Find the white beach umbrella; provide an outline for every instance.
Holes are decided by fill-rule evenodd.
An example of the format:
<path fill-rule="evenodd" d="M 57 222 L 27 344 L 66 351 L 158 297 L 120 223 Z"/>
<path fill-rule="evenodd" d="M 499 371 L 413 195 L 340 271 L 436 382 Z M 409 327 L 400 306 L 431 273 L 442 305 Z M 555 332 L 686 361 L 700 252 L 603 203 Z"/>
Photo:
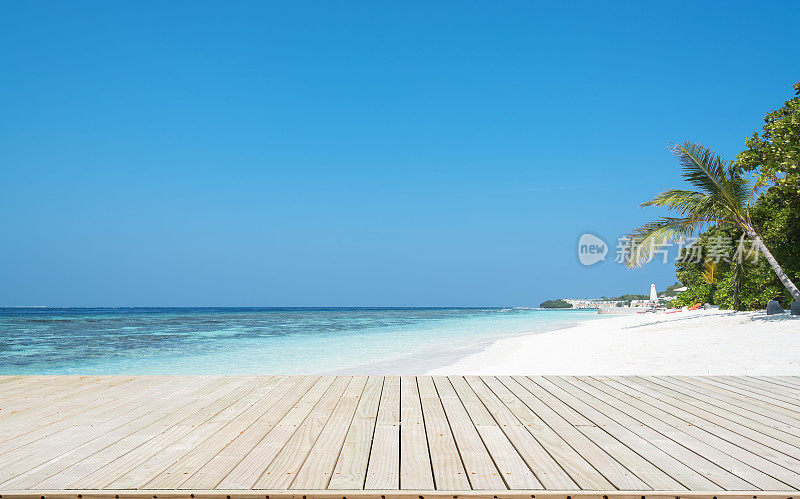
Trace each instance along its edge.
<path fill-rule="evenodd" d="M 655 284 L 653 284 L 655 283 L 651 284 L 650 293 L 650 298 L 649 298 L 651 302 L 657 302 L 658 300 Z"/>

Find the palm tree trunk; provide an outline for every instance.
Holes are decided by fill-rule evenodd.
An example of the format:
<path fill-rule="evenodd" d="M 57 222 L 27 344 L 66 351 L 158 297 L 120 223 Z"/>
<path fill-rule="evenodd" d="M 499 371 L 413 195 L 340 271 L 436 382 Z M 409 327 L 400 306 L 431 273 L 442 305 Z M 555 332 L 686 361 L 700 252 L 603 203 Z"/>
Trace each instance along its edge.
<path fill-rule="evenodd" d="M 776 275 L 793 297 L 795 301 L 800 301 L 800 291 L 786 274 L 771 253 L 767 248 L 758 234 L 754 232 L 748 233 L 756 246 L 765 257 L 772 267 Z"/>

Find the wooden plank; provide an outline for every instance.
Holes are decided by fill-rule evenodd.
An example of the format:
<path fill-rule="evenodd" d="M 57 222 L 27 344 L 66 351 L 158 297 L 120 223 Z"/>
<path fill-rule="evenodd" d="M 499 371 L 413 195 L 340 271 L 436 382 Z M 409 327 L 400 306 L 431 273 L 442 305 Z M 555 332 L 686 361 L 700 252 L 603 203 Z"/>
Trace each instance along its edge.
<path fill-rule="evenodd" d="M 123 381 L 108 389 L 95 394 L 90 398 L 81 393 L 62 399 L 55 403 L 47 404 L 43 407 L 3 416 L 3 424 L 0 428 L 0 452 L 11 450 L 25 443 L 47 437 L 58 431 L 74 426 L 77 417 L 99 421 L 108 419 L 109 411 L 115 411 L 125 402 L 142 397 L 143 393 L 149 392 L 159 386 L 166 387 L 173 382 L 165 378 L 151 377 L 136 377 L 128 381 Z"/>
<path fill-rule="evenodd" d="M 428 448 L 423 416 L 416 377 L 404 375 L 401 379 L 401 403 L 400 452 L 400 489 L 434 490 L 434 484 L 429 451 Z"/>
<path fill-rule="evenodd" d="M 796 397 L 800 397 L 800 385 L 784 382 L 778 377 L 767 377 L 749 376 L 745 377 L 725 376 L 721 376 L 720 378 L 728 380 L 738 381 L 770 391 Z"/>
<path fill-rule="evenodd" d="M 0 455 L 0 467 L 4 472 L 4 478 L 17 477 L 25 473 L 45 473 L 45 469 L 52 469 L 54 473 L 60 471 L 59 464 L 64 460 L 76 454 L 93 448 L 100 444 L 107 445 L 108 439 L 118 440 L 127 434 L 126 432 L 133 428 L 139 428 L 146 416 L 159 410 L 153 399 L 146 403 L 140 400 L 112 418 L 98 423 L 83 419 L 76 418 L 72 426 L 41 439 L 26 442 L 12 451 L 6 451 Z M 185 400 L 180 400 L 183 395 L 191 394 L 193 390 L 212 385 L 220 386 L 225 383 L 221 379 L 207 378 L 197 378 L 193 382 L 178 386 L 169 383 L 163 390 L 156 391 L 154 395 L 156 401 L 165 395 L 178 395 L 178 402 L 189 403 Z M 41 479 L 51 475 L 45 474 Z"/>
<path fill-rule="evenodd" d="M 704 386 L 711 386 L 716 388 L 723 394 L 729 397 L 735 397 L 750 404 L 767 409 L 772 412 L 778 412 L 789 415 L 791 417 L 796 417 L 800 409 L 794 404 L 784 402 L 775 398 L 763 395 L 754 391 L 747 390 L 732 386 L 707 377 L 700 378 L 691 378 L 690 381 L 694 383 L 698 383 Z M 681 376 L 680 379 L 690 379 Z"/>
<path fill-rule="evenodd" d="M 315 406 L 319 402 L 336 380 L 336 377 L 322 377 L 314 385 L 251 450 L 248 454 L 235 465 L 218 483 L 216 488 L 245 489 L 252 488 L 264 472 L 267 467 L 282 449 Z M 194 482 L 200 478 L 193 478 L 184 482 L 184 488 L 190 488 L 195 487 Z M 342 385 L 340 380 L 337 387 Z"/>
<path fill-rule="evenodd" d="M 23 452 L 22 447 L 35 448 L 35 453 L 40 454 L 45 450 L 49 442 L 62 442 L 66 439 L 76 436 L 76 432 L 86 430 L 91 426 L 91 433 L 95 434 L 103 428 L 111 424 L 112 420 L 118 420 L 131 421 L 131 416 L 125 416 L 128 412 L 152 404 L 148 397 L 158 397 L 166 393 L 179 393 L 181 387 L 172 382 L 165 382 L 160 384 L 156 381 L 143 387 L 139 385 L 125 385 L 124 390 L 120 397 L 109 405 L 101 408 L 97 411 L 90 409 L 69 415 L 64 423 L 58 417 L 58 411 L 52 411 L 48 414 L 54 417 L 42 417 L 43 422 L 55 420 L 59 424 L 52 428 L 45 425 L 40 428 L 31 428 L 28 424 L 18 425 L 20 420 L 9 419 L 9 426 L 0 432 L 6 438 L 0 445 L 3 452 L 0 458 L 0 463 L 7 463 L 2 457 L 9 458 L 13 452 Z M 199 378 L 186 384 L 205 382 Z"/>
<path fill-rule="evenodd" d="M 614 381 L 637 391 L 648 395 L 647 402 L 654 406 L 669 412 L 673 415 L 680 418 L 693 426 L 693 431 L 702 430 L 713 436 L 721 449 L 727 449 L 727 453 L 749 464 L 760 463 L 764 465 L 763 469 L 771 470 L 770 474 L 776 478 L 792 486 L 800 487 L 800 475 L 792 470 L 800 470 L 800 461 L 791 454 L 797 454 L 800 450 L 791 446 L 789 453 L 785 454 L 763 444 L 757 440 L 767 440 L 768 436 L 755 432 L 751 434 L 756 440 L 749 439 L 741 434 L 749 429 L 721 417 L 716 417 L 710 414 L 704 414 L 706 419 L 697 416 L 690 406 L 674 399 L 663 390 L 654 389 L 651 387 L 662 388 L 658 385 L 654 385 L 645 380 L 633 377 L 629 379 L 624 377 Z M 772 465 L 775 464 L 785 467 L 786 471 Z M 737 429 L 739 433 L 730 429 Z"/>
<path fill-rule="evenodd" d="M 24 379 L 23 375 L 0 375 L 0 384 L 4 384 L 12 382 L 16 382 L 20 380 Z M 1 386 L 0 390 L 2 390 Z"/>
<path fill-rule="evenodd" d="M 786 390 L 765 389 L 749 379 L 742 377 L 709 376 L 704 379 L 711 381 L 716 381 L 724 385 L 730 386 L 732 391 L 734 388 L 737 393 L 741 390 L 747 393 L 751 398 L 756 394 L 767 399 L 772 399 L 776 402 L 770 402 L 796 411 L 800 411 L 800 402 L 796 393 L 792 391 Z M 777 403 L 782 401 L 782 405 Z"/>
<path fill-rule="evenodd" d="M 258 489 L 288 489 L 291 485 L 301 468 L 314 444 L 331 417 L 341 405 L 341 400 L 348 400 L 354 408 L 356 403 L 353 399 L 362 392 L 365 379 L 348 377 L 336 377 L 328 392 L 319 401 L 278 453 L 253 486 Z"/>
<path fill-rule="evenodd" d="M 518 381 L 537 398 L 568 421 L 569 414 L 580 415 L 580 418 L 572 417 L 573 425 L 581 433 L 652 488 L 660 490 L 675 490 L 686 489 L 681 483 L 663 471 L 627 445 L 623 443 L 608 431 L 607 424 L 603 429 L 596 425 L 585 416 L 557 397 L 542 386 L 546 386 L 552 390 L 557 391 L 552 384 L 548 384 L 546 380 L 539 380 L 535 377 L 529 378 L 518 377 Z M 626 434 L 628 444 L 635 444 L 640 440 L 634 435 L 632 439 Z M 652 450 L 641 446 L 640 451 Z"/>
<path fill-rule="evenodd" d="M 735 449 L 728 449 L 725 442 L 706 432 L 693 427 L 690 423 L 649 404 L 645 400 L 651 398 L 639 392 L 631 393 L 630 389 L 617 383 L 614 379 L 605 378 L 601 381 L 597 380 L 587 382 L 618 399 L 627 412 L 649 426 L 679 442 L 746 481 L 753 486 L 766 490 L 787 490 L 791 487 L 758 469 L 749 462 L 740 460 L 725 451 L 730 450 L 736 453 Z M 750 485 L 741 488 L 752 488 Z"/>
<path fill-rule="evenodd" d="M 435 381 L 442 404 L 451 425 L 457 447 L 464 465 L 472 488 L 476 490 L 501 490 L 507 488 L 488 450 L 484 444 L 467 411 L 448 378 L 435 377 Z"/>
<path fill-rule="evenodd" d="M 536 412 L 529 407 L 506 386 L 494 377 L 481 377 L 483 381 L 487 386 L 519 420 L 531 434 L 563 468 L 578 485 L 581 489 L 598 490 L 614 490 L 615 488 L 584 456 L 567 443 L 559 433 L 545 423 Z"/>
<path fill-rule="evenodd" d="M 374 434 L 384 380 L 382 376 L 369 376 L 352 422 L 349 428 L 340 454 L 335 466 L 333 474 L 327 488 L 333 490 L 356 490 L 364 488 L 366 478 L 368 462 Z"/>
<path fill-rule="evenodd" d="M 368 377 L 358 376 L 352 379 L 350 384 L 338 401 L 336 407 L 308 453 L 308 455 L 291 484 L 290 488 L 304 490 L 323 490 L 327 487 L 340 454 L 348 431 L 353 422 L 355 413 L 368 381 Z"/>
<path fill-rule="evenodd" d="M 680 485 L 676 489 L 682 488 L 706 490 L 727 484 L 734 486 L 742 485 L 742 481 L 721 468 L 636 420 L 613 405 L 609 397 L 601 392 L 590 393 L 582 390 L 574 377 L 562 377 L 548 376 L 535 381 L 588 418 L 595 424 L 644 457 L 675 479 Z"/>
<path fill-rule="evenodd" d="M 100 450 L 84 457 L 42 481 L 37 483 L 37 487 L 59 489 L 71 488 L 71 484 L 76 483 L 78 488 L 103 488 L 108 486 L 108 482 L 98 481 L 86 482 L 80 481 L 108 463 L 112 464 L 107 475 L 116 476 L 122 473 L 138 458 L 148 456 L 159 448 L 162 442 L 170 443 L 192 429 L 193 425 L 200 425 L 256 387 L 258 383 L 257 379 L 240 378 L 233 382 L 225 383 L 217 389 L 190 399 L 188 404 L 179 405 L 180 410 L 172 410 L 167 413 L 155 412 L 149 420 L 147 425 L 115 441 L 110 442 Z M 123 460 L 120 464 L 117 460 L 126 455 L 132 455 L 134 460 Z"/>
<path fill-rule="evenodd" d="M 519 377 L 504 377 L 497 378 L 544 421 L 548 425 L 552 428 L 600 472 L 608 480 L 618 488 L 624 490 L 649 488 L 647 484 L 606 452 L 563 418 L 554 410 L 527 390 L 525 386 L 530 382 L 527 378 Z"/>
<path fill-rule="evenodd" d="M 577 485 L 557 462 L 531 434 L 522 423 L 497 396 L 486 385 L 479 377 L 468 375 L 465 379 L 519 454 L 539 481 L 545 488 L 560 490 L 577 489 Z"/>
<path fill-rule="evenodd" d="M 449 422 L 442 406 L 442 402 L 430 377 L 420 377 L 417 379 L 429 450 L 435 485 L 439 490 L 468 490 L 470 485 L 450 428 Z"/>
<path fill-rule="evenodd" d="M 249 410 L 259 408 L 254 405 L 262 401 L 283 381 L 282 377 L 267 377 L 254 381 L 254 388 L 250 389 L 252 385 L 246 385 L 238 392 L 234 392 L 206 407 L 202 411 L 135 449 L 71 484 L 68 488 L 105 488 L 120 489 L 141 488 L 156 475 L 180 459 L 189 450 L 198 446 L 205 446 L 205 440 L 233 422 L 237 422 L 242 415 L 247 415 Z"/>
<path fill-rule="evenodd" d="M 464 377 L 458 376 L 450 376 L 449 381 L 461 403 L 464 407 L 471 422 L 475 427 L 485 447 L 498 470 L 503 481 L 509 489 L 541 489 L 542 485 L 501 429 Z M 443 390 L 449 395 L 450 391 L 446 382 L 442 381 Z M 477 379 L 471 378 L 475 383 Z"/>
<path fill-rule="evenodd" d="M 800 382 L 793 381 L 791 378 L 782 376 L 751 376 L 750 379 L 757 379 L 769 383 L 791 388 L 795 390 L 800 391 Z"/>
<path fill-rule="evenodd" d="M 683 434 L 674 428 L 663 424 L 663 422 L 643 411 L 627 406 L 618 399 L 599 389 L 596 380 L 584 377 L 563 377 L 566 381 L 592 397 L 583 399 L 590 403 L 598 404 L 599 408 L 615 408 L 614 416 L 625 422 L 626 427 L 640 434 L 712 481 L 721 488 L 727 490 L 745 490 L 753 488 L 753 485 L 709 459 L 701 446 L 698 453 L 698 447 L 693 444 L 694 439 Z"/>
<path fill-rule="evenodd" d="M 150 489 L 146 490 L 61 491 L 34 490 L 26 491 L 7 491 L 2 499 L 76 499 L 78 494 L 83 499 L 153 499 L 154 495 L 158 499 L 265 499 L 267 495 L 271 499 L 420 499 L 449 499 L 460 498 L 483 499 L 534 499 L 564 499 L 568 497 L 572 499 L 639 499 L 644 496 L 648 499 L 675 499 L 676 491 L 658 491 L 636 490 L 620 492 L 585 491 L 508 491 L 496 494 L 490 494 L 484 491 L 401 491 L 396 489 L 368 491 L 349 491 L 345 497 L 340 491 L 324 491 L 310 490 L 306 491 L 264 490 L 214 490 L 174 491 Z M 755 495 L 756 499 L 791 499 L 786 493 L 754 491 L 741 491 L 729 492 L 712 490 L 714 491 L 678 491 L 680 499 L 752 499 Z"/>
<path fill-rule="evenodd" d="M 0 377 L 0 496 L 4 499 L 154 499 L 312 499 L 397 498 L 566 499 L 714 499 L 789 499 L 800 487 L 800 410 L 800 377 L 687 377 L 679 376 L 559 377 L 416 377 L 126 376 Z"/>
<path fill-rule="evenodd" d="M 77 378 L 68 382 L 51 382 L 33 390 L 24 390 L 16 397 L 0 392 L 0 407 L 5 418 L 17 414 L 22 415 L 36 409 L 52 407 L 53 404 L 59 404 L 68 399 L 78 397 L 85 397 L 87 391 L 91 397 L 102 396 L 102 392 L 118 384 L 123 384 L 131 380 L 131 377 L 121 377 L 101 376 L 95 377 Z"/>
<path fill-rule="evenodd" d="M 670 385 L 668 381 L 659 377 L 637 377 L 638 381 L 659 391 L 669 396 L 663 400 L 694 415 L 717 424 L 770 447 L 789 456 L 800 456 L 800 438 L 760 422 L 757 414 L 750 414 L 754 419 L 740 415 L 740 411 L 734 405 L 730 411 L 723 407 L 707 404 L 703 401 L 686 395 L 680 386 Z M 797 463 L 791 466 L 800 468 L 800 460 L 794 458 Z"/>
<path fill-rule="evenodd" d="M 84 457 L 92 454 L 163 417 L 172 410 L 190 403 L 194 392 L 211 388 L 220 390 L 225 388 L 225 379 L 211 377 L 194 379 L 191 383 L 178 385 L 172 384 L 147 404 L 141 405 L 99 424 L 94 424 L 90 421 L 84 421 L 75 425 L 67 432 L 59 432 L 49 437 L 6 453 L 0 456 L 0 469 L 4 469 L 4 478 L 9 478 L 0 485 L 5 487 L 30 486 L 79 461 Z M 165 402 L 162 406 L 155 403 L 160 401 Z"/>
<path fill-rule="evenodd" d="M 396 376 L 385 376 L 380 401 L 373 440 L 368 462 L 364 488 L 368 490 L 393 489 L 399 489 L 400 437 L 400 378 Z"/>
<path fill-rule="evenodd" d="M 658 379 L 658 383 L 667 383 L 671 386 L 677 386 L 689 396 L 697 400 L 701 400 L 705 403 L 722 408 L 729 412 L 735 412 L 750 419 L 756 420 L 790 434 L 800 436 L 798 429 L 798 420 L 790 416 L 763 409 L 743 401 L 739 398 L 723 395 L 711 387 L 707 387 L 672 376 L 663 376 Z"/>
<path fill-rule="evenodd" d="M 144 485 L 148 488 L 174 488 L 213 489 L 252 451 L 295 405 L 314 397 L 308 392 L 321 381 L 319 376 L 294 376 L 286 383 L 281 385 L 273 400 L 261 407 L 260 413 L 254 422 L 241 432 L 233 433 L 221 431 L 209 441 L 193 449 L 178 461 Z"/>
<path fill-rule="evenodd" d="M 43 385 L 55 383 L 61 380 L 65 381 L 69 379 L 80 378 L 87 378 L 91 376 L 62 375 L 64 376 L 48 375 L 19 375 L 14 383 L 0 389 L 0 393 L 4 395 L 9 395 L 19 393 L 19 388 L 25 387 L 32 388 Z"/>
<path fill-rule="evenodd" d="M 50 393 L 69 390 L 73 387 L 96 382 L 99 378 L 96 376 L 80 376 L 71 375 L 67 376 L 41 376 L 19 385 L 5 388 L 2 392 L 3 400 L 9 403 L 20 401 L 26 401 L 39 402 L 39 395 Z"/>

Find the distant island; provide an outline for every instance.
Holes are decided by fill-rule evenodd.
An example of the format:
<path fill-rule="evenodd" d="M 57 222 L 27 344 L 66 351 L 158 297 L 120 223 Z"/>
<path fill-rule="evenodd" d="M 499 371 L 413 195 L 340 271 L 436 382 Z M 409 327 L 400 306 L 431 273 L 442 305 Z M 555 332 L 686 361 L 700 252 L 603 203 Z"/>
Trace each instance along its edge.
<path fill-rule="evenodd" d="M 546 300 L 539 305 L 540 308 L 551 309 L 565 309 L 569 308 L 578 309 L 594 309 L 616 307 L 644 306 L 650 304 L 649 295 L 641 294 L 629 293 L 611 297 L 603 296 L 599 299 L 595 298 L 567 298 Z M 671 303 L 681 291 L 687 290 L 685 287 L 681 287 L 680 283 L 676 283 L 669 286 L 662 292 L 658 292 L 659 302 L 671 309 Z"/>
<path fill-rule="evenodd" d="M 573 308 L 573 305 L 567 301 L 563 299 L 559 299 L 555 300 L 547 300 L 539 304 L 540 308 L 557 309 Z"/>

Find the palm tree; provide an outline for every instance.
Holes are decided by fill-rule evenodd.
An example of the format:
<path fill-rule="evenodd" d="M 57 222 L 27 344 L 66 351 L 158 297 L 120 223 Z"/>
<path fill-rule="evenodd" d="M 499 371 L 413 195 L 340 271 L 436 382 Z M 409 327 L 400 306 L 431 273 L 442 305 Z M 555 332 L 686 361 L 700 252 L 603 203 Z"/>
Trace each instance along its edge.
<path fill-rule="evenodd" d="M 629 266 L 640 266 L 650 259 L 653 251 L 663 245 L 671 243 L 718 224 L 733 226 L 741 230 L 752 240 L 754 248 L 764 255 L 779 279 L 796 301 L 800 301 L 800 291 L 786 274 L 765 245 L 750 219 L 750 207 L 755 190 L 730 163 L 726 166 L 725 160 L 708 148 L 687 141 L 672 148 L 682 167 L 682 175 L 696 190 L 673 189 L 665 191 L 639 206 L 662 206 L 676 211 L 681 215 L 677 217 L 661 217 L 636 229 L 631 235 L 632 244 L 626 260 Z"/>

